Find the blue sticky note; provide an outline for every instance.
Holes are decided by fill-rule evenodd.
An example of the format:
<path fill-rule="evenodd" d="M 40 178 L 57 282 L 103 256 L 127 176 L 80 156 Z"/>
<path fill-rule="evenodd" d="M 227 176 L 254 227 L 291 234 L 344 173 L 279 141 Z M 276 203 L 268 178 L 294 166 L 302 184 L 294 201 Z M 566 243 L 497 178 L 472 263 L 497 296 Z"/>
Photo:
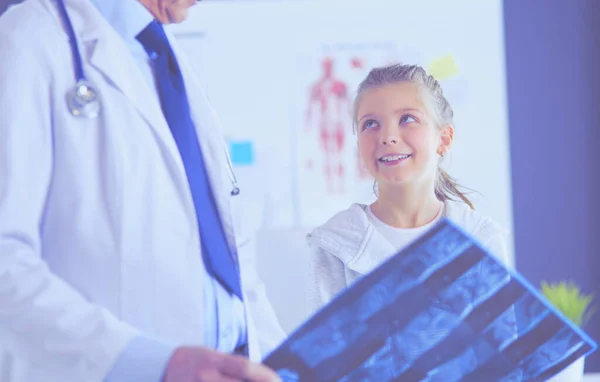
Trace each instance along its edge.
<path fill-rule="evenodd" d="M 253 165 L 255 162 L 254 146 L 252 141 L 234 141 L 229 143 L 229 148 L 232 164 L 235 166 L 246 166 Z"/>

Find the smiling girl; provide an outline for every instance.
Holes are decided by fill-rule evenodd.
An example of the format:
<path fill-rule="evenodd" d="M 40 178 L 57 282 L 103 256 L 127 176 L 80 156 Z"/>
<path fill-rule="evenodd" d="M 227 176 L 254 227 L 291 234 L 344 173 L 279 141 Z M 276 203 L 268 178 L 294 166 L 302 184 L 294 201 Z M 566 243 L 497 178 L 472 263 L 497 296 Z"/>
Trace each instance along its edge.
<path fill-rule="evenodd" d="M 427 231 L 442 217 L 447 217 L 476 238 L 495 255 L 506 263 L 507 255 L 507 232 L 493 221 L 476 213 L 473 204 L 459 189 L 458 185 L 440 166 L 442 160 L 449 151 L 454 137 L 453 112 L 438 82 L 420 67 L 413 65 L 393 65 L 372 70 L 360 85 L 355 99 L 353 119 L 361 157 L 367 169 L 376 181 L 377 199 L 372 205 L 353 204 L 348 209 L 333 216 L 328 222 L 312 231 L 308 236 L 308 243 L 312 250 L 311 267 L 313 278 L 312 303 L 315 310 L 330 301 L 336 294 L 398 252 Z"/>

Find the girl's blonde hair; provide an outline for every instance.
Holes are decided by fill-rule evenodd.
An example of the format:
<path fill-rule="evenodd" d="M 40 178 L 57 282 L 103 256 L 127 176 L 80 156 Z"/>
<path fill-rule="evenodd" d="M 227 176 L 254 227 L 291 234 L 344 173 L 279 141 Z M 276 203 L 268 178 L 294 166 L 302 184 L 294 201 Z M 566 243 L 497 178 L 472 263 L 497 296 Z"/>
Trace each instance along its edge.
<path fill-rule="evenodd" d="M 429 105 L 430 111 L 438 127 L 441 128 L 449 124 L 453 126 L 453 110 L 444 96 L 442 89 L 437 80 L 427 74 L 423 68 L 417 65 L 409 65 L 396 64 L 372 69 L 364 80 L 360 84 L 355 98 L 353 119 L 354 127 L 354 131 L 358 132 L 357 107 L 364 92 L 370 89 L 378 88 L 400 82 L 409 82 L 414 83 L 420 86 Z M 460 199 L 473 209 L 475 209 L 473 204 L 459 188 L 463 188 L 444 170 L 438 166 L 437 177 L 435 183 L 435 194 L 438 200 L 443 201 Z"/>

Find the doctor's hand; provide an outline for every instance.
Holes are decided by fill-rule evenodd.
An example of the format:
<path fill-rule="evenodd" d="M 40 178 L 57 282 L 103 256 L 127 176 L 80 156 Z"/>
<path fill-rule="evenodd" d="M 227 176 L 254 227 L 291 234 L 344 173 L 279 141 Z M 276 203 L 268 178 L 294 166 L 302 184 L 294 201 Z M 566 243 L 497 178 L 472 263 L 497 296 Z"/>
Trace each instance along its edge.
<path fill-rule="evenodd" d="M 245 382 L 282 382 L 278 375 L 266 366 L 250 362 L 247 358 L 240 356 L 221 353 L 208 348 L 200 347 L 180 347 L 174 353 L 167 365 L 163 382 L 232 382 L 236 381 Z"/>

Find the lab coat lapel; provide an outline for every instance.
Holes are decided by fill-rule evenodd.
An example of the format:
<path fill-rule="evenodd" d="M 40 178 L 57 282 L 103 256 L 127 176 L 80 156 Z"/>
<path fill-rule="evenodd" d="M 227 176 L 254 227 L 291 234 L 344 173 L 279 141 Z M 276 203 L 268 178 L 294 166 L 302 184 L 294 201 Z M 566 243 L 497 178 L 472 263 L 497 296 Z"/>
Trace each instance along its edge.
<path fill-rule="evenodd" d="M 103 74 L 113 86 L 129 99 L 137 111 L 153 129 L 156 135 L 177 168 L 177 172 L 185 178 L 185 171 L 176 145 L 157 99 L 153 94 L 155 90 L 150 88 L 123 41 L 89 1 L 73 0 L 65 0 L 76 34 L 81 37 L 80 47 L 84 61 L 89 60 L 91 66 Z M 207 169 L 217 205 L 231 251 L 237 261 L 235 240 L 230 198 L 226 150 L 217 116 L 211 107 L 198 79 L 185 60 L 173 38 L 169 39 L 178 60 L 185 82 L 188 98 Z"/>
<path fill-rule="evenodd" d="M 96 70 L 106 82 L 105 86 L 111 86 L 121 93 L 130 101 L 133 108 L 151 128 L 165 158 L 172 170 L 173 180 L 177 185 L 181 197 L 190 207 L 190 220 L 195 221 L 196 217 L 183 163 L 176 144 L 162 111 L 156 92 L 147 82 L 122 39 L 90 2 L 86 0 L 64 0 L 67 7 L 76 35 L 80 36 L 80 49 L 84 66 L 89 63 L 85 69 L 91 73 Z M 129 128 L 125 124 L 122 128 Z M 104 106 L 109 102 L 103 102 Z"/>
<path fill-rule="evenodd" d="M 67 0 L 66 4 L 76 35 L 80 36 L 80 49 L 84 63 L 88 61 L 92 68 L 100 72 L 109 84 L 124 95 L 135 109 L 153 130 L 160 143 L 180 172 L 185 173 L 180 159 L 177 147 L 163 114 L 156 92 L 145 79 L 127 47 L 121 38 L 89 1 Z"/>

